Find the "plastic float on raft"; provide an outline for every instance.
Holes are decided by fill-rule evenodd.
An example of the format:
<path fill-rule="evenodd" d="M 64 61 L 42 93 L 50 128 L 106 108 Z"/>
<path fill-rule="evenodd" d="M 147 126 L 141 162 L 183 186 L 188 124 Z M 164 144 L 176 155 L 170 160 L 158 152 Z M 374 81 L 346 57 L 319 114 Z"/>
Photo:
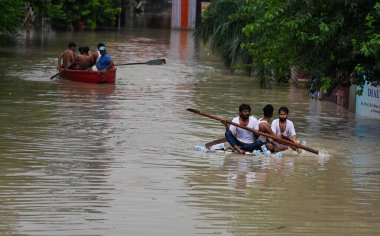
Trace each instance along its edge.
<path fill-rule="evenodd" d="M 194 145 L 194 149 L 195 151 L 206 152 L 211 152 L 211 150 L 207 148 L 200 145 L 196 145 L 195 147 Z"/>
<path fill-rule="evenodd" d="M 226 151 L 226 147 L 224 143 L 220 143 L 214 145 L 209 148 L 207 148 L 201 145 L 195 145 L 194 148 L 195 151 L 203 152 L 207 153 L 219 151 Z M 258 150 L 253 150 L 252 155 L 255 156 L 259 157 L 261 156 L 270 157 L 272 156 L 272 152 L 267 149 L 265 145 L 262 145 L 261 147 L 262 151 Z M 283 154 L 280 150 L 279 152 L 275 152 L 273 156 L 279 158 L 279 157 L 283 157 Z M 232 152 L 232 150 L 231 149 L 227 149 L 227 152 Z M 249 153 L 251 152 L 246 152 L 246 154 Z"/>
<path fill-rule="evenodd" d="M 217 150 L 224 150 L 225 146 L 224 143 L 219 143 L 214 145 L 209 148 L 203 147 L 205 146 L 198 145 L 194 146 L 194 150 L 196 151 L 207 152 L 215 152 Z"/>
<path fill-rule="evenodd" d="M 275 155 L 275 157 L 282 157 L 283 156 L 282 152 L 276 152 Z"/>
<path fill-rule="evenodd" d="M 224 150 L 225 148 L 225 147 L 224 143 L 218 143 L 220 144 L 216 144 L 210 147 L 210 150 Z"/>
<path fill-rule="evenodd" d="M 255 150 L 251 153 L 255 156 L 261 156 L 261 152 L 259 150 Z"/>

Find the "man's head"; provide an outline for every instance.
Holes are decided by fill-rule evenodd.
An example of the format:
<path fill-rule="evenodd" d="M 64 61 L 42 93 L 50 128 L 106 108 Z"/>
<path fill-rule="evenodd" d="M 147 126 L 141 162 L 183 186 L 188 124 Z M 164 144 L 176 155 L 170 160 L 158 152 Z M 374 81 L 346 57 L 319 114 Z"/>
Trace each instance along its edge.
<path fill-rule="evenodd" d="M 90 53 L 89 52 L 89 47 L 88 46 L 84 46 L 83 48 L 83 52 L 86 54 Z"/>
<path fill-rule="evenodd" d="M 279 117 L 280 122 L 285 122 L 287 118 L 289 113 L 289 109 L 286 107 L 280 107 L 278 111 Z"/>
<path fill-rule="evenodd" d="M 270 119 L 273 115 L 273 111 L 274 109 L 272 105 L 269 104 L 267 105 L 263 108 L 263 111 L 264 117 L 269 117 Z"/>
<path fill-rule="evenodd" d="M 81 54 L 85 53 L 84 52 L 84 47 L 79 47 L 78 50 L 80 53 Z"/>
<path fill-rule="evenodd" d="M 97 47 L 99 51 L 99 48 L 103 46 L 103 47 L 107 46 L 103 43 L 98 43 Z"/>
<path fill-rule="evenodd" d="M 106 47 L 105 46 L 101 46 L 100 48 L 99 46 L 99 52 L 102 54 L 100 55 L 105 55 L 106 53 Z"/>
<path fill-rule="evenodd" d="M 248 119 L 251 114 L 251 107 L 247 104 L 241 104 L 239 107 L 239 113 L 240 117 L 244 119 Z"/>
<path fill-rule="evenodd" d="M 68 45 L 68 48 L 73 50 L 74 51 L 75 51 L 76 45 L 74 42 L 70 42 Z"/>

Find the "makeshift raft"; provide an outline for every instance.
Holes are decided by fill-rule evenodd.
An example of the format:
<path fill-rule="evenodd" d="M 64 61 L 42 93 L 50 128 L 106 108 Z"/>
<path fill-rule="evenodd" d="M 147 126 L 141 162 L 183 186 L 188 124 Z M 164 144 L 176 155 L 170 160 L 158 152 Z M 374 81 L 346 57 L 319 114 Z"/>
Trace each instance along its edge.
<path fill-rule="evenodd" d="M 254 150 L 254 152 L 245 152 L 246 155 L 273 157 L 280 157 L 288 155 L 298 155 L 302 153 L 303 151 L 298 149 L 297 151 L 290 148 L 284 151 L 272 153 L 268 150 L 263 149 L 265 150 Z M 199 145 L 195 145 L 194 149 L 196 151 L 208 153 L 213 152 L 234 153 L 238 154 L 232 150 L 228 143 L 218 143 L 220 144 L 215 144 L 211 146 L 207 147 Z"/>

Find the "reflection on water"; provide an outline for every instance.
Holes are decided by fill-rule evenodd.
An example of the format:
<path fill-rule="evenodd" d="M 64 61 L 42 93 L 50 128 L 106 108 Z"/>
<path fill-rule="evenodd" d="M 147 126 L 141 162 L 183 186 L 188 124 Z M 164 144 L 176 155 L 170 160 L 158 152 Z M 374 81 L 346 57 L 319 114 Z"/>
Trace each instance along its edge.
<path fill-rule="evenodd" d="M 3 76 L 0 81 L 0 235 L 179 235 L 213 234 L 227 235 L 377 235 L 380 231 L 378 224 L 380 207 L 379 176 L 369 173 L 380 170 L 378 138 L 380 133 L 379 120 L 357 118 L 346 110 L 331 103 L 311 101 L 304 96 L 304 91 L 286 86 L 263 91 L 252 78 L 230 75 L 216 57 L 207 54 L 206 49 L 192 39 L 191 32 L 156 29 L 130 29 L 118 32 L 64 32 L 33 32 L 11 46 L 0 46 L 0 71 Z M 263 106 L 270 103 L 276 108 L 285 105 L 290 109 L 289 118 L 295 123 L 298 136 L 313 148 L 325 151 L 329 155 L 319 156 L 305 152 L 300 155 L 290 153 L 281 158 L 239 156 L 229 153 L 204 153 L 192 151 L 192 147 L 223 136 L 223 125 L 185 110 L 190 107 L 226 118 L 236 117 L 239 104 L 244 102 L 252 105 L 254 115 L 261 116 Z M 116 84 L 85 84 L 62 80 L 48 80 L 55 72 L 56 55 L 70 40 L 93 47 L 99 42 L 105 42 L 115 63 L 142 62 L 158 58 L 166 58 L 168 64 L 157 66 L 141 65 L 119 66 Z"/>

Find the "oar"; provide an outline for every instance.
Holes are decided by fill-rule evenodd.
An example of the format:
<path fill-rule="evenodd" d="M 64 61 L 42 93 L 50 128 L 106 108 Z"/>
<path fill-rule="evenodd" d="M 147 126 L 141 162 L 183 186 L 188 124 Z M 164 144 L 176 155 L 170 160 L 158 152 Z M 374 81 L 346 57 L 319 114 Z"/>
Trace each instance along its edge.
<path fill-rule="evenodd" d="M 252 132 L 258 135 L 262 135 L 268 138 L 270 138 L 278 142 L 291 147 L 294 147 L 302 149 L 319 155 L 319 151 L 293 142 L 280 138 L 276 136 L 261 132 L 241 125 L 237 123 L 235 123 L 219 117 L 204 113 L 194 109 L 188 108 L 186 110 L 191 112 L 217 120 L 223 123 L 226 123 Z"/>
<path fill-rule="evenodd" d="M 227 141 L 225 137 L 223 137 L 218 139 L 217 139 L 213 141 L 209 142 L 205 144 L 205 147 L 208 148 L 212 147 L 212 146 L 217 144 L 226 142 Z"/>
<path fill-rule="evenodd" d="M 128 63 L 120 64 L 116 64 L 116 66 L 129 65 L 139 65 L 143 64 L 150 65 L 157 65 L 166 64 L 166 60 L 164 59 L 152 59 L 154 60 L 150 60 L 146 62 L 142 62 Z"/>
<path fill-rule="evenodd" d="M 65 69 L 62 70 L 50 77 L 50 79 L 52 79 L 59 75 L 64 71 L 70 68 L 75 65 L 76 62 L 73 63 L 65 68 Z"/>
<path fill-rule="evenodd" d="M 281 135 L 282 139 L 285 139 L 291 142 L 295 143 L 293 140 L 282 134 Z"/>

